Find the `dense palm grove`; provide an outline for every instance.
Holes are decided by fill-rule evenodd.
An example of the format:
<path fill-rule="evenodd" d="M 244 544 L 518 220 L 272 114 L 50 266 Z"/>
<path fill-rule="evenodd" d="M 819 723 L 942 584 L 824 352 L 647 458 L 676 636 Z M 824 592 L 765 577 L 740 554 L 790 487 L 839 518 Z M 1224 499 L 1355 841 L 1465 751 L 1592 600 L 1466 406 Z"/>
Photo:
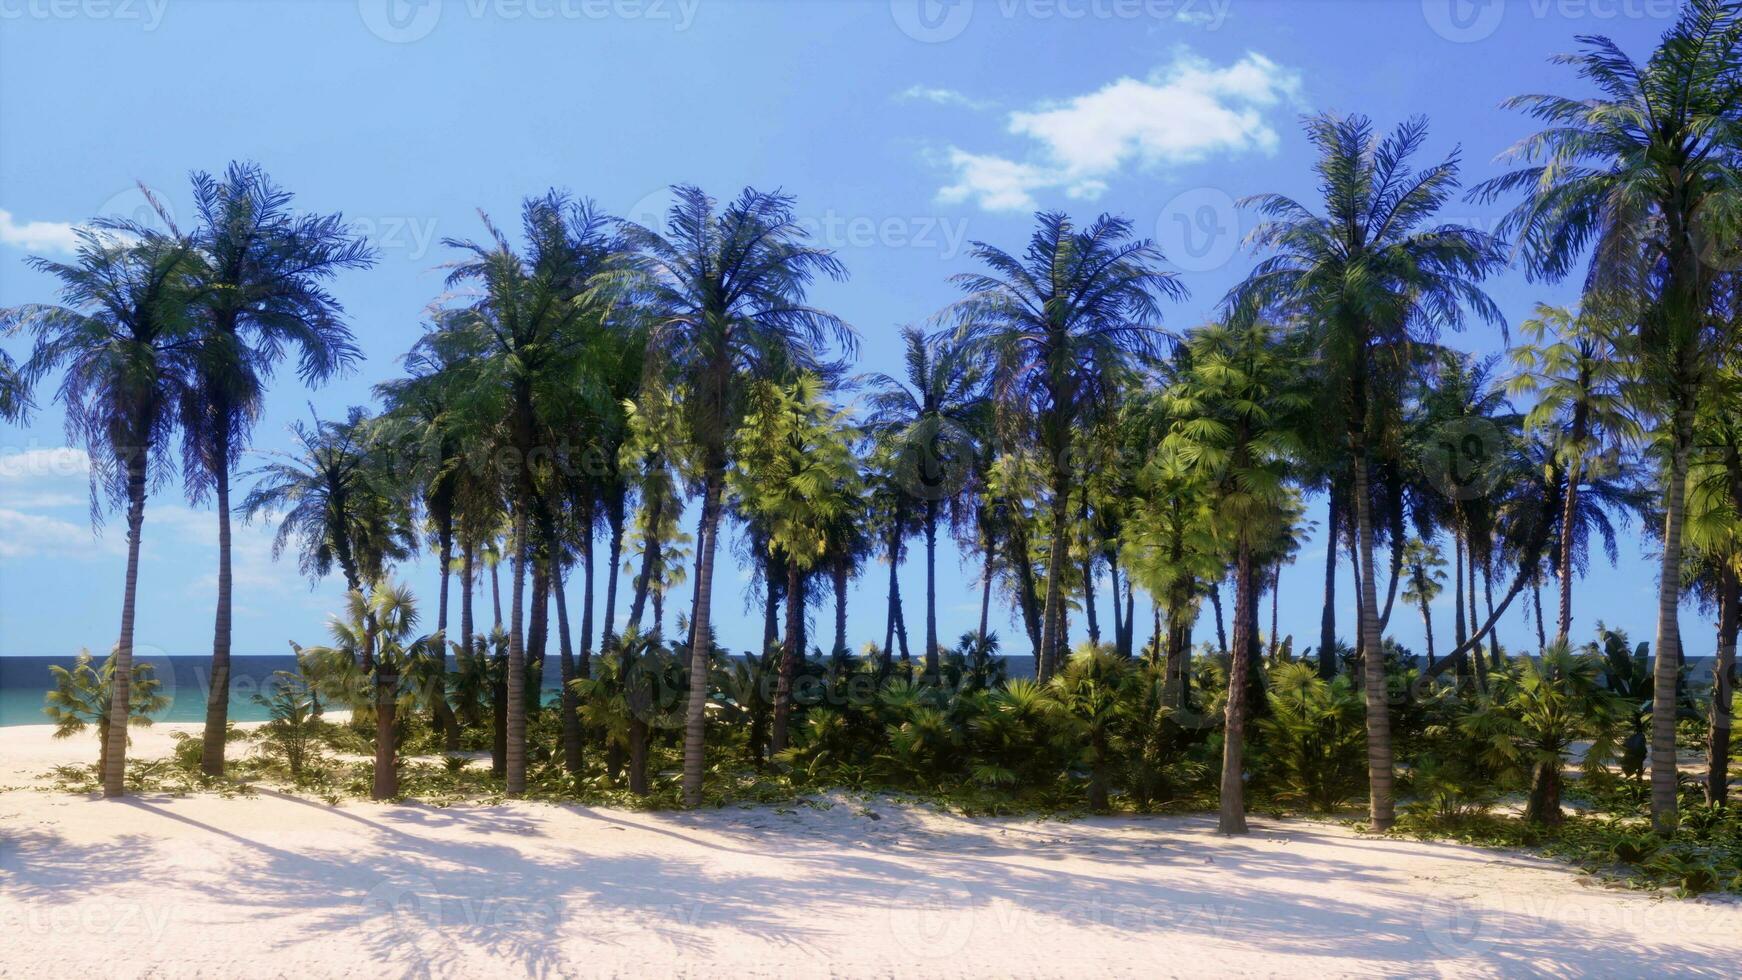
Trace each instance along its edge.
<path fill-rule="evenodd" d="M 904 333 L 901 376 L 855 374 L 856 332 L 807 296 L 847 270 L 798 227 L 791 198 L 748 189 L 727 202 L 682 186 L 661 228 L 623 222 L 559 191 L 526 200 L 516 235 L 485 221 L 476 240 L 449 240 L 448 288 L 397 379 L 377 386 L 380 407 L 297 425 L 294 448 L 243 468 L 270 379 L 287 362 L 308 385 L 353 368 L 358 357 L 329 281 L 373 258 L 337 215 L 306 215 L 255 166 L 194 177 L 197 218 L 187 230 L 97 220 L 71 262 L 33 261 L 61 283 L 61 303 L 6 310 L 3 327 L 35 336 L 28 361 L 3 363 L 0 410 L 24 417 L 39 382 L 58 373 L 69 432 L 90 448 L 94 493 L 125 511 L 129 558 L 120 639 L 109 662 L 57 678 L 60 717 L 98 722 L 105 795 L 126 790 L 126 730 L 154 683 L 131 663 L 135 587 L 148 495 L 176 470 L 192 500 L 212 499 L 220 533 L 211 699 L 196 766 L 214 780 L 227 770 L 231 514 L 277 525 L 277 543 L 310 576 L 343 575 L 350 605 L 272 695 L 267 742 L 298 780 L 329 780 L 315 735 L 375 751 L 370 794 L 381 800 L 421 791 L 439 772 L 404 755 L 490 749 L 490 774 L 449 766 L 478 795 L 582 797 L 612 789 L 690 807 L 771 786 L 865 785 L 952 794 L 985 807 L 1149 808 L 1219 804 L 1222 830 L 1242 833 L 1248 805 L 1332 811 L 1366 798 L 1369 827 L 1473 818 L 1520 792 L 1528 825 L 1558 826 L 1570 757 L 1582 801 L 1671 836 L 1690 806 L 1705 830 L 1725 823 L 1733 662 L 1742 604 L 1742 347 L 1735 236 L 1742 202 L 1742 8 L 1700 0 L 1641 64 L 1597 36 L 1563 59 L 1583 94 L 1513 99 L 1542 129 L 1509 151 L 1504 175 L 1465 189 L 1457 157 L 1430 157 L 1425 119 L 1385 128 L 1357 115 L 1307 118 L 1318 196 L 1252 196 L 1254 268 L 1202 327 L 1163 328 L 1182 285 L 1126 219 L 1043 213 L 1018 251 L 977 243 L 957 302 Z M 1575 630 L 1580 574 L 1637 518 L 1662 554 L 1658 635 L 1640 647 L 1593 621 Z M 1544 283 L 1579 278 L 1581 304 L 1529 310 L 1505 356 L 1473 357 L 1443 343 L 1468 323 L 1509 324 L 1482 284 L 1511 266 Z M 1310 644 L 1277 635 L 1276 582 L 1315 523 L 1326 534 L 1322 628 Z M 764 621 L 762 649 L 731 654 L 713 641 L 721 538 L 740 541 Z M 978 560 L 980 625 L 947 645 L 937 622 L 937 552 L 946 537 Z M 1712 685 L 1688 677 L 1676 611 L 1687 594 L 1718 614 Z M 888 571 L 882 641 L 854 645 L 848 590 L 875 587 Z M 394 583 L 394 566 L 427 548 L 442 571 L 433 603 Z M 1466 198 L 1512 209 L 1493 235 L 1445 217 Z M 1424 656 L 1386 638 L 1393 615 L 1422 617 Z M 1677 740 L 1703 742 L 1707 775 L 1696 785 L 1678 771 Z M 1498 637 L 1495 627 L 1517 605 L 1534 615 L 1535 636 Z M 923 560 L 927 595 L 902 597 L 897 569 Z M 993 606 L 1012 608 L 1023 635 L 989 632 Z M 1354 617 L 1339 621 L 1338 577 L 1352 567 Z M 1034 678 L 1006 677 L 1009 653 L 1033 654 Z M 1154 621 L 1136 623 L 1137 592 L 1154 598 Z M 318 720 L 334 704 L 353 712 L 349 727 Z"/>

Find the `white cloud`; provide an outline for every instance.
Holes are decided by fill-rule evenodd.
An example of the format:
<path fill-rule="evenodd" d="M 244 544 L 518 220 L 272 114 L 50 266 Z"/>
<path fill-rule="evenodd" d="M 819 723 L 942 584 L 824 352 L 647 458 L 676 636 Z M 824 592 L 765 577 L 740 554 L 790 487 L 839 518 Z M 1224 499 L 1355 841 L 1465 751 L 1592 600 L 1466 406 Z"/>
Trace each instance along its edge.
<path fill-rule="evenodd" d="M 118 554 L 120 549 L 114 540 L 96 538 L 89 526 L 42 515 L 0 507 L 0 558 L 9 559 L 36 558 L 87 558 Z"/>
<path fill-rule="evenodd" d="M 64 222 L 38 221 L 16 222 L 9 211 L 0 208 L 0 244 L 11 246 L 25 251 L 71 253 L 77 248 L 76 225 Z"/>
<path fill-rule="evenodd" d="M 896 95 L 897 101 L 925 101 L 940 105 L 966 108 L 973 110 L 984 110 L 997 107 L 995 101 L 976 99 L 955 90 L 916 84 Z"/>
<path fill-rule="evenodd" d="M 63 480 L 69 478 L 87 478 L 91 461 L 85 450 L 74 447 L 55 447 L 34 449 L 0 455 L 0 485 L 8 488 L 48 480 Z"/>
<path fill-rule="evenodd" d="M 1222 68 L 1181 49 L 1171 64 L 1153 72 L 1145 79 L 1121 78 L 1094 92 L 1009 114 L 1008 131 L 1031 142 L 1029 159 L 1019 160 L 951 148 L 948 159 L 957 179 L 939 191 L 938 198 L 947 203 L 975 200 L 984 210 L 1017 210 L 1035 207 L 1034 191 L 1060 190 L 1073 199 L 1095 199 L 1106 191 L 1109 180 L 1130 166 L 1146 169 L 1197 162 L 1216 156 L 1233 157 L 1252 152 L 1273 153 L 1279 138 L 1266 113 L 1296 97 L 1299 75 L 1254 52 Z"/>

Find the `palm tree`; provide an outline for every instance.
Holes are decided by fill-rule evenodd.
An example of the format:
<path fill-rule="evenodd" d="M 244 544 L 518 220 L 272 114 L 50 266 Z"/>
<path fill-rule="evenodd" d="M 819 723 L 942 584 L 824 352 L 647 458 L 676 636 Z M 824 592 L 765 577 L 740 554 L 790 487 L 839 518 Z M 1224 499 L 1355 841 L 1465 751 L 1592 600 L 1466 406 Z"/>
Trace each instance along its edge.
<path fill-rule="evenodd" d="M 1214 324 L 1195 331 L 1186 342 L 1185 367 L 1163 395 L 1172 423 L 1161 448 L 1205 481 L 1210 507 L 1206 516 L 1233 562 L 1235 593 L 1234 623 L 1225 714 L 1219 831 L 1228 834 L 1246 834 L 1244 803 L 1244 730 L 1250 707 L 1251 674 L 1260 658 L 1257 630 L 1258 555 L 1276 549 L 1276 539 L 1286 534 L 1292 517 L 1291 492 L 1286 483 L 1288 461 L 1297 452 L 1292 433 L 1300 427 L 1308 401 L 1300 384 L 1300 361 L 1275 340 L 1268 325 L 1256 322 L 1236 329 Z"/>
<path fill-rule="evenodd" d="M 455 551 L 468 466 L 464 456 L 465 442 L 477 435 L 470 423 L 455 413 L 456 387 L 465 360 L 473 353 L 453 334 L 433 330 L 421 338 L 404 360 L 409 376 L 376 385 L 375 392 L 384 401 L 383 440 L 409 458 L 393 460 L 400 478 L 416 487 L 418 501 L 427 518 L 438 563 L 439 584 L 436 632 L 447 637 L 449 620 L 449 582 L 455 563 Z M 435 729 L 445 734 L 448 751 L 460 749 L 460 727 L 445 697 L 432 697 Z M 436 659 L 435 680 L 445 686 L 445 656 Z M 469 643 L 470 617 L 463 615 L 462 643 Z M 469 589 L 470 568 L 462 558 L 463 588 Z"/>
<path fill-rule="evenodd" d="M 1705 787 L 1707 803 L 1724 804 L 1727 799 L 1737 634 L 1742 631 L 1742 378 L 1733 362 L 1726 365 L 1702 396 L 1696 423 L 1696 444 L 1701 448 L 1691 457 L 1688 484 L 1686 547 L 1688 555 L 1683 580 L 1701 600 L 1717 612 L 1717 640 L 1709 714 Z"/>
<path fill-rule="evenodd" d="M 68 437 L 84 442 L 91 460 L 92 521 L 101 519 L 100 501 L 126 506 L 128 551 L 119 640 L 113 657 L 114 685 L 102 776 L 105 797 L 123 795 L 139 557 L 145 505 L 150 486 L 167 475 L 166 445 L 178 421 L 177 410 L 190 379 L 196 329 L 188 315 L 194 252 L 189 240 L 124 221 L 101 219 L 78 232 L 76 258 L 69 264 L 33 257 L 28 265 L 59 280 L 62 305 L 33 304 L 0 311 L 0 333 L 25 328 L 35 335 L 32 355 L 19 373 L 22 383 L 33 385 L 53 369 L 66 369 L 55 398 L 65 406 Z"/>
<path fill-rule="evenodd" d="M 980 402 L 980 371 L 966 349 L 947 333 L 931 338 L 908 326 L 901 331 L 905 360 L 905 379 L 878 373 L 866 378 L 875 390 L 869 400 L 869 426 L 889 439 L 894 448 L 898 483 L 905 492 L 920 499 L 926 544 L 927 579 L 925 673 L 935 677 L 939 669 L 936 598 L 936 561 L 938 526 L 946 508 L 956 507 L 974 460 L 970 431 Z"/>
<path fill-rule="evenodd" d="M 1500 229 L 1515 240 L 1531 277 L 1559 281 L 1590 255 L 1586 281 L 1586 308 L 1636 325 L 1638 366 L 1655 415 L 1667 426 L 1663 551 L 1661 558 L 1654 704 L 1674 704 L 1681 642 L 1678 618 L 1686 484 L 1698 395 L 1718 362 L 1727 324 L 1709 315 L 1717 269 L 1709 262 L 1742 198 L 1742 172 L 1735 153 L 1737 105 L 1742 102 L 1742 75 L 1734 68 L 1742 53 L 1742 6 L 1720 0 L 1691 0 L 1646 64 L 1635 63 L 1608 37 L 1585 36 L 1581 52 L 1556 58 L 1599 90 L 1592 98 L 1524 94 L 1505 103 L 1542 121 L 1546 127 L 1515 145 L 1506 155 L 1520 166 L 1477 187 L 1476 196 L 1484 202 L 1517 192 L 1524 197 Z M 1651 745 L 1653 826 L 1665 834 L 1677 826 L 1675 711 L 1654 712 Z"/>
<path fill-rule="evenodd" d="M 1572 618 L 1572 587 L 1578 531 L 1583 525 L 1580 512 L 1582 481 L 1617 469 L 1620 454 L 1643 440 L 1643 431 L 1630 405 L 1633 358 L 1612 324 L 1562 308 L 1539 303 L 1535 316 L 1520 327 L 1530 342 L 1511 349 L 1511 357 L 1518 372 L 1507 387 L 1513 395 L 1533 394 L 1537 401 L 1525 418 L 1526 429 L 1545 434 L 1553 446 L 1558 464 L 1566 472 L 1556 564 L 1561 580 L 1556 643 L 1567 644 Z"/>
<path fill-rule="evenodd" d="M 279 522 L 271 551 L 275 560 L 294 543 L 301 573 L 318 580 L 328 575 L 336 563 L 345 579 L 347 591 L 363 594 L 365 588 L 382 579 L 391 563 L 407 558 L 414 552 L 408 503 L 370 445 L 372 421 L 361 407 L 352 407 L 344 421 L 315 420 L 313 424 L 294 423 L 290 430 L 298 449 L 294 453 L 272 452 L 264 464 L 245 474 L 257 480 L 240 507 L 247 522 L 259 516 Z M 373 669 L 368 650 L 362 652 L 366 669 Z"/>
<path fill-rule="evenodd" d="M 1286 196 L 1271 194 L 1247 199 L 1265 219 L 1248 236 L 1255 248 L 1270 252 L 1225 301 L 1238 318 L 1254 317 L 1268 309 L 1304 326 L 1326 374 L 1325 382 L 1341 394 L 1351 472 L 1351 492 L 1359 573 L 1358 618 L 1364 661 L 1369 749 L 1370 819 L 1376 829 L 1390 828 L 1393 819 L 1391 738 L 1381 650 L 1381 625 L 1373 567 L 1374 525 L 1369 487 L 1374 448 L 1384 440 L 1383 421 L 1396 418 L 1402 374 L 1416 345 L 1430 340 L 1443 328 L 1461 328 L 1468 309 L 1484 320 L 1500 322 L 1500 312 L 1476 284 L 1506 258 L 1492 237 L 1468 227 L 1430 223 L 1458 186 L 1457 154 L 1417 172 L 1410 163 L 1426 140 L 1426 121 L 1411 119 L 1386 138 L 1378 140 L 1367 117 L 1323 115 L 1307 120 L 1307 135 L 1321 155 L 1315 167 L 1326 209 L 1322 216 Z"/>
<path fill-rule="evenodd" d="M 1159 270 L 1164 256 L 1147 240 L 1133 239 L 1131 221 L 1104 214 L 1079 231 L 1062 212 L 1038 213 L 1037 226 L 1020 258 L 982 242 L 973 242 L 972 255 L 990 271 L 957 275 L 953 281 L 969 295 L 952 310 L 969 350 L 985 360 L 991 396 L 1031 422 L 1045 458 L 1050 494 L 1050 554 L 1045 583 L 1038 671 L 1044 681 L 1060 664 L 1066 644 L 1062 587 L 1072 492 L 1077 478 L 1072 435 L 1109 409 L 1136 367 L 1159 355 L 1159 297 L 1184 298 L 1185 289 L 1172 274 Z"/>
<path fill-rule="evenodd" d="M 701 803 L 714 558 L 723 503 L 728 451 L 747 378 L 768 374 L 771 365 L 802 370 L 817 365 L 829 337 L 851 351 L 855 336 L 841 319 L 805 303 L 806 291 L 818 275 L 841 280 L 846 271 L 830 251 L 808 244 L 804 230 L 795 222 L 791 197 L 747 189 L 724 209 L 697 187 L 679 185 L 663 233 L 632 224 L 625 225 L 625 238 L 640 254 L 635 274 L 618 277 L 618 285 L 638 287 L 650 322 L 649 351 L 671 377 L 686 379 L 689 398 L 684 406 L 690 443 L 694 446 L 702 493 L 690 659 L 690 685 L 684 737 L 683 802 L 690 807 Z"/>
<path fill-rule="evenodd" d="M 486 217 L 489 241 L 482 243 L 447 238 L 443 243 L 467 254 L 449 268 L 448 285 L 476 287 L 475 302 L 441 313 L 443 327 L 468 334 L 480 355 L 470 361 L 468 376 L 461 382 L 460 410 L 473 419 L 487 420 L 502 451 L 512 529 L 513 581 L 508 634 L 505 791 L 512 799 L 525 791 L 527 637 L 522 618 L 529 560 L 539 563 L 533 577 L 540 583 L 550 582 L 549 563 L 559 550 L 556 532 L 561 504 L 554 473 L 553 435 L 576 402 L 586 400 L 575 391 L 583 351 L 604 316 L 597 304 L 586 302 L 588 281 L 607 270 L 620 250 L 610 221 L 587 202 L 574 202 L 554 191 L 523 203 L 523 228 L 528 253 L 522 257 Z"/>
<path fill-rule="evenodd" d="M 1426 644 L 1427 666 L 1431 670 L 1435 663 L 1434 632 L 1430 606 L 1443 591 L 1445 578 L 1443 570 L 1445 562 L 1438 545 L 1414 536 L 1404 544 L 1405 583 L 1402 595 L 1406 602 L 1413 602 L 1418 606 L 1423 620 Z"/>
<path fill-rule="evenodd" d="M 806 575 L 821 563 L 829 550 L 829 527 L 851 509 L 860 492 L 856 465 L 852 454 L 853 436 L 843 416 L 823 399 L 819 378 L 805 374 L 788 386 L 759 381 L 747 396 L 747 410 L 734 443 L 737 466 L 731 480 L 736 494 L 767 529 L 767 550 L 780 552 L 786 573 L 786 636 L 776 682 L 770 753 L 777 753 L 787 748 L 793 679 L 805 652 L 801 643 Z"/>
<path fill-rule="evenodd" d="M 358 356 L 337 300 L 323 287 L 340 270 L 367 268 L 374 260 L 369 246 L 345 227 L 339 215 L 299 215 L 291 210 L 292 195 L 276 186 L 258 166 L 233 162 L 220 180 L 203 171 L 192 176 L 197 223 L 193 233 L 199 260 L 193 277 L 195 314 L 201 330 L 196 381 L 187 388 L 181 413 L 185 464 L 184 485 L 195 504 L 211 491 L 218 521 L 217 606 L 201 765 L 206 775 L 223 775 L 228 716 L 232 593 L 230 506 L 230 475 L 246 446 L 263 404 L 264 386 L 279 361 L 294 348 L 300 381 L 316 385 L 346 369 Z"/>

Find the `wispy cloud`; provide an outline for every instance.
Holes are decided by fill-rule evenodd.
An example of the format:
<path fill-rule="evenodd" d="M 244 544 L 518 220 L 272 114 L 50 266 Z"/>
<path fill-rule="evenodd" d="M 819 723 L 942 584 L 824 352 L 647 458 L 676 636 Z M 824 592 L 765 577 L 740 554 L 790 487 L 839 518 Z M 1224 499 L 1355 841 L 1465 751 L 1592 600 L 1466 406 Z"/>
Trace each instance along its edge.
<path fill-rule="evenodd" d="M 1009 114 L 1008 131 L 1029 141 L 1029 152 L 1019 159 L 950 147 L 946 159 L 956 179 L 937 192 L 944 203 L 976 202 L 984 210 L 1023 210 L 1035 207 L 1035 193 L 1060 190 L 1070 198 L 1095 199 L 1127 167 L 1145 169 L 1198 162 L 1215 156 L 1234 157 L 1254 152 L 1274 153 L 1279 138 L 1266 114 L 1296 97 L 1300 76 L 1255 52 L 1220 68 L 1182 48 L 1171 63 L 1142 79 L 1123 77 L 1093 92 Z"/>
<path fill-rule="evenodd" d="M 979 111 L 996 108 L 996 101 L 977 99 L 952 89 L 920 85 L 916 84 L 896 95 L 896 100 L 901 102 L 923 101 L 945 106 L 959 107 Z"/>
<path fill-rule="evenodd" d="M 44 221 L 29 221 L 21 223 L 15 220 L 11 212 L 0 208 L 0 244 L 31 252 L 53 252 L 66 254 L 75 251 L 77 246 L 76 225 L 64 222 Z"/>

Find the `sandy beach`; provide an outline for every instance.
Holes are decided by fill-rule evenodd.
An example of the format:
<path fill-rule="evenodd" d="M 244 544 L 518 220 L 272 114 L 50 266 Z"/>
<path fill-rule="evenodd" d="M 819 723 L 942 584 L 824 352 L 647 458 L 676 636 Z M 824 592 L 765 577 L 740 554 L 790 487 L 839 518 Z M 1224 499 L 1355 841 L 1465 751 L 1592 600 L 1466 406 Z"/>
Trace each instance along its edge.
<path fill-rule="evenodd" d="M 969 820 L 902 803 L 834 794 L 796 807 L 657 814 L 535 804 L 447 808 L 326 803 L 268 790 L 244 798 L 141 796 L 114 803 L 35 788 L 34 774 L 89 753 L 88 739 L 54 742 L 42 725 L 0 730 L 0 926 L 7 938 L 0 974 L 210 977 L 542 976 L 929 977 L 1424 975 L 1731 975 L 1742 951 L 1742 907 L 1725 900 L 1683 901 L 1604 887 L 1552 862 L 1460 846 L 1368 839 L 1326 822 L 1256 820 L 1248 839 L 1218 837 L 1211 819 Z M 175 726 L 159 725 L 135 738 L 140 757 L 167 753 Z"/>

